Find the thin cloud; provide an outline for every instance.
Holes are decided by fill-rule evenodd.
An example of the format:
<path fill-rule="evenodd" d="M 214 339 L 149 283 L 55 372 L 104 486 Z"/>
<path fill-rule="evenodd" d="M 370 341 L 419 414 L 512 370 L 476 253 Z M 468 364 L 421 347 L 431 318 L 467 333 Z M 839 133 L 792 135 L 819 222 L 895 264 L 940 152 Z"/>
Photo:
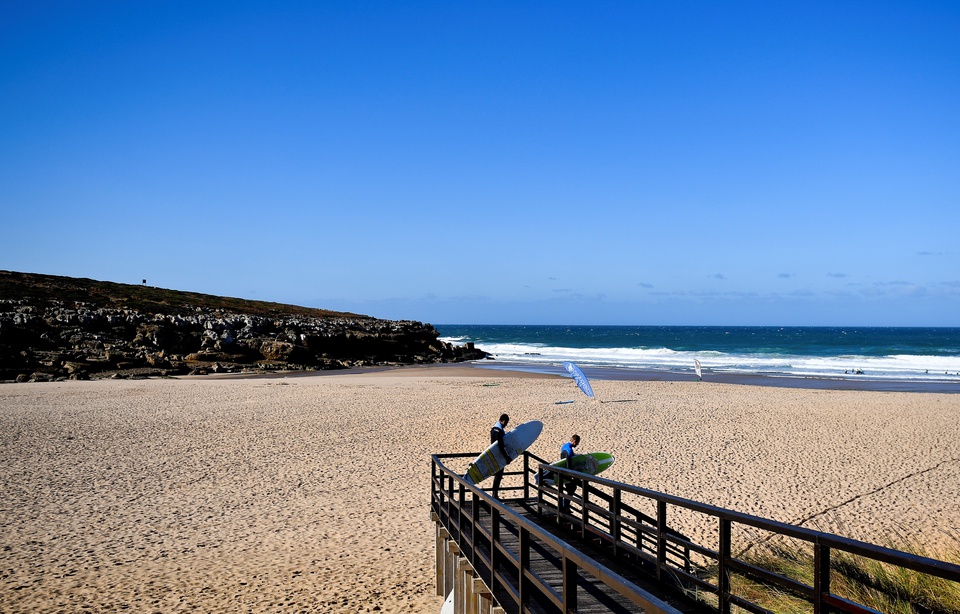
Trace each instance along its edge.
<path fill-rule="evenodd" d="M 782 273 L 778 274 L 778 277 L 782 279 L 788 279 L 796 276 L 795 274 L 791 273 Z"/>
<path fill-rule="evenodd" d="M 930 296 L 930 293 L 927 287 L 913 282 L 898 280 L 875 282 L 866 286 L 859 287 L 856 291 L 859 295 L 873 298 L 888 297 L 901 297 L 905 298 Z"/>
<path fill-rule="evenodd" d="M 655 287 L 653 285 L 648 283 L 641 282 L 637 284 L 640 285 L 638 286 L 645 288 L 651 288 Z"/>
<path fill-rule="evenodd" d="M 710 278 L 714 278 L 720 280 L 724 280 L 727 278 L 721 273 L 717 273 L 709 276 Z"/>
<path fill-rule="evenodd" d="M 828 273 L 826 276 L 840 279 L 849 277 L 849 275 L 844 273 Z"/>

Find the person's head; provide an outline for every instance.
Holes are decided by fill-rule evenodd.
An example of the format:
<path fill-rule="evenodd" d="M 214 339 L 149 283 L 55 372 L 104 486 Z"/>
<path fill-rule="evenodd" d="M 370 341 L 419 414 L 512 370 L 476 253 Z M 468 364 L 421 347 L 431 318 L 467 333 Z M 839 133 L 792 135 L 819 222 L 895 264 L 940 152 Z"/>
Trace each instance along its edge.
<path fill-rule="evenodd" d="M 573 447 L 576 447 L 580 442 L 580 436 L 576 434 L 575 434 L 571 436 L 570 442 Z"/>
<path fill-rule="evenodd" d="M 510 418 L 509 418 L 508 414 L 504 413 L 500 415 L 499 422 L 503 427 L 506 427 L 509 422 Z"/>

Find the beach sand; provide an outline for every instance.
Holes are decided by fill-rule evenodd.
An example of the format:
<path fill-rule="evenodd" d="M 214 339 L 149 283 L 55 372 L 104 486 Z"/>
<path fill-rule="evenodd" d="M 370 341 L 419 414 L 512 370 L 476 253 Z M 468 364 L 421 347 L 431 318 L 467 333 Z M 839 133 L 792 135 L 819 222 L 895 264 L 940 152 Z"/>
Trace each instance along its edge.
<path fill-rule="evenodd" d="M 545 430 L 530 451 L 552 460 L 574 431 L 583 437 L 579 452 L 610 451 L 618 459 L 604 477 L 748 513 L 880 543 L 898 535 L 935 549 L 956 547 L 960 517 L 960 395 L 791 389 L 690 382 L 594 381 L 599 401 L 585 398 L 568 378 L 540 377 L 466 367 L 436 367 L 359 374 L 235 379 L 221 378 L 130 380 L 1 385 L 0 395 L 0 611 L 273 612 L 437 612 L 443 600 L 433 594 L 433 526 L 429 512 L 430 453 L 478 452 L 487 446 L 489 429 L 501 412 L 509 412 L 513 426 L 529 419 L 543 420 Z M 695 521 L 683 529 L 694 537 L 710 534 Z"/>

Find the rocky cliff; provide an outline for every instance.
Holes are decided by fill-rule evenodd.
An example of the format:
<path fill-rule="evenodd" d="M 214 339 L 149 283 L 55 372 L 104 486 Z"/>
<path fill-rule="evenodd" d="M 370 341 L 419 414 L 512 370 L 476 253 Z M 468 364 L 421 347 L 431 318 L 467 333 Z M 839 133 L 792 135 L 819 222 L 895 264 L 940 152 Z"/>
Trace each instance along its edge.
<path fill-rule="evenodd" d="M 0 271 L 0 381 L 31 381 L 240 372 L 335 369 L 380 365 L 400 365 L 454 362 L 484 358 L 488 355 L 470 345 L 457 346 L 440 341 L 437 332 L 431 325 L 413 321 L 387 321 L 360 315 L 161 289 L 151 287 L 54 276 Z"/>

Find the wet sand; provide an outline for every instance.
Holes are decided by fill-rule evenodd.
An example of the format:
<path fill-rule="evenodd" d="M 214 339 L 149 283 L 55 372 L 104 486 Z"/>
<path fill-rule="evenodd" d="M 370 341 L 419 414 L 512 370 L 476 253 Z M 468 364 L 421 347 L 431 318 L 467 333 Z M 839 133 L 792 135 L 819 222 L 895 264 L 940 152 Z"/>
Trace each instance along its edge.
<path fill-rule="evenodd" d="M 702 382 L 594 380 L 598 401 L 585 398 L 569 378 L 443 366 L 320 376 L 99 381 L 0 385 L 0 612 L 93 610 L 247 612 L 437 612 L 443 600 L 433 594 L 433 527 L 429 517 L 429 454 L 479 451 L 487 445 L 489 428 L 502 411 L 511 414 L 513 425 L 537 418 L 546 426 L 531 451 L 551 460 L 573 431 L 584 437 L 578 451 L 607 451 L 618 458 L 605 477 L 736 510 L 879 543 L 898 536 L 934 549 L 956 548 L 960 521 L 960 395 L 780 388 Z M 685 530 L 696 538 L 705 530 L 694 521 Z"/>

